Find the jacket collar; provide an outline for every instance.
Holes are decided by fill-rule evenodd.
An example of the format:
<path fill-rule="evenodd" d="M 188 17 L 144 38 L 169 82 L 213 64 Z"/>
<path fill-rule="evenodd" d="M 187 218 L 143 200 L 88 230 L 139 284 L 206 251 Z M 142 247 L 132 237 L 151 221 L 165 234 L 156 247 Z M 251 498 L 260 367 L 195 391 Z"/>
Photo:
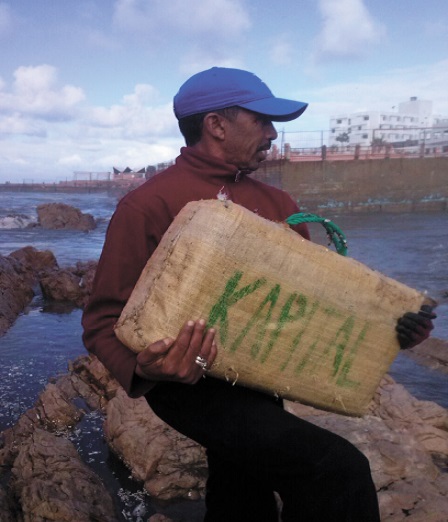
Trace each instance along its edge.
<path fill-rule="evenodd" d="M 219 178 L 226 178 L 227 181 L 231 181 L 238 182 L 241 177 L 241 173 L 235 166 L 224 161 L 214 156 L 204 154 L 191 147 L 181 147 L 180 155 L 176 160 L 176 165 L 182 168 L 188 168 L 188 170 L 194 172 L 196 175 Z"/>

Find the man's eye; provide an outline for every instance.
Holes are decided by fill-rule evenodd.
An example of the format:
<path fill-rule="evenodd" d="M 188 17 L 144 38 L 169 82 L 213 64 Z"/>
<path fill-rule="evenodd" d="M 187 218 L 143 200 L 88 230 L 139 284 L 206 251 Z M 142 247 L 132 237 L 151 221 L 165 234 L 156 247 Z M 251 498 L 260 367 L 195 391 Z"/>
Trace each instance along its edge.
<path fill-rule="evenodd" d="M 261 115 L 258 115 L 256 118 L 256 123 L 257 123 L 263 126 L 272 124 L 271 123 L 271 121 L 269 117 Z"/>

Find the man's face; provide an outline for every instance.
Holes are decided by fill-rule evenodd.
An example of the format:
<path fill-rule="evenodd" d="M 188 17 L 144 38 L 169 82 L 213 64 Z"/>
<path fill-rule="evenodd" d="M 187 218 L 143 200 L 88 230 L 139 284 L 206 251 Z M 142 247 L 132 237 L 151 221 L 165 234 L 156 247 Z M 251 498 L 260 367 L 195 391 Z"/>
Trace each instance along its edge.
<path fill-rule="evenodd" d="M 227 162 L 234 165 L 242 172 L 251 172 L 257 170 L 261 162 L 265 160 L 267 156 L 267 152 L 271 146 L 271 142 L 277 138 L 277 133 L 270 119 L 262 115 L 241 108 L 233 120 L 227 120 L 226 131 L 226 136 L 223 145 L 225 156 Z"/>

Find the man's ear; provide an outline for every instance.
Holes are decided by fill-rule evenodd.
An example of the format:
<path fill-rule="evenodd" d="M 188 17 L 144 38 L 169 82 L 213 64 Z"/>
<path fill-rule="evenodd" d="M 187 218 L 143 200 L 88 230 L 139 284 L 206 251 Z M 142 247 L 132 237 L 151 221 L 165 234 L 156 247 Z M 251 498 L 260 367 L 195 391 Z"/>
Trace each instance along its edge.
<path fill-rule="evenodd" d="M 219 114 L 211 112 L 207 114 L 204 118 L 203 123 L 203 134 L 206 133 L 212 137 L 219 140 L 224 140 L 225 136 L 225 118 Z"/>

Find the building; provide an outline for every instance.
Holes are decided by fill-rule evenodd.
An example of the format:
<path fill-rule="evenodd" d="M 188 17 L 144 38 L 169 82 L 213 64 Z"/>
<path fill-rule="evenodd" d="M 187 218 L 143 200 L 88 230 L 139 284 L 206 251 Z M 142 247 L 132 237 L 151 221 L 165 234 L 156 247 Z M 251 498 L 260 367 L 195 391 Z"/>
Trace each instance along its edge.
<path fill-rule="evenodd" d="M 437 152 L 448 153 L 448 118 L 435 118 L 432 127 L 425 132 L 423 145 L 426 152 Z"/>
<path fill-rule="evenodd" d="M 332 117 L 330 121 L 329 147 L 335 147 L 360 146 L 365 147 L 377 144 L 392 144 L 394 148 L 413 147 L 418 147 L 421 142 L 429 138 L 430 130 L 438 119 L 432 114 L 432 101 L 424 100 L 419 100 L 415 97 L 411 97 L 408 101 L 399 103 L 397 111 L 390 112 L 372 111 L 365 111 Z"/>
<path fill-rule="evenodd" d="M 137 170 L 132 170 L 131 168 L 127 167 L 126 168 L 122 170 L 115 167 L 113 167 L 113 179 L 116 180 L 127 180 L 139 178 L 144 178 L 145 174 L 145 168 L 144 168 Z"/>

